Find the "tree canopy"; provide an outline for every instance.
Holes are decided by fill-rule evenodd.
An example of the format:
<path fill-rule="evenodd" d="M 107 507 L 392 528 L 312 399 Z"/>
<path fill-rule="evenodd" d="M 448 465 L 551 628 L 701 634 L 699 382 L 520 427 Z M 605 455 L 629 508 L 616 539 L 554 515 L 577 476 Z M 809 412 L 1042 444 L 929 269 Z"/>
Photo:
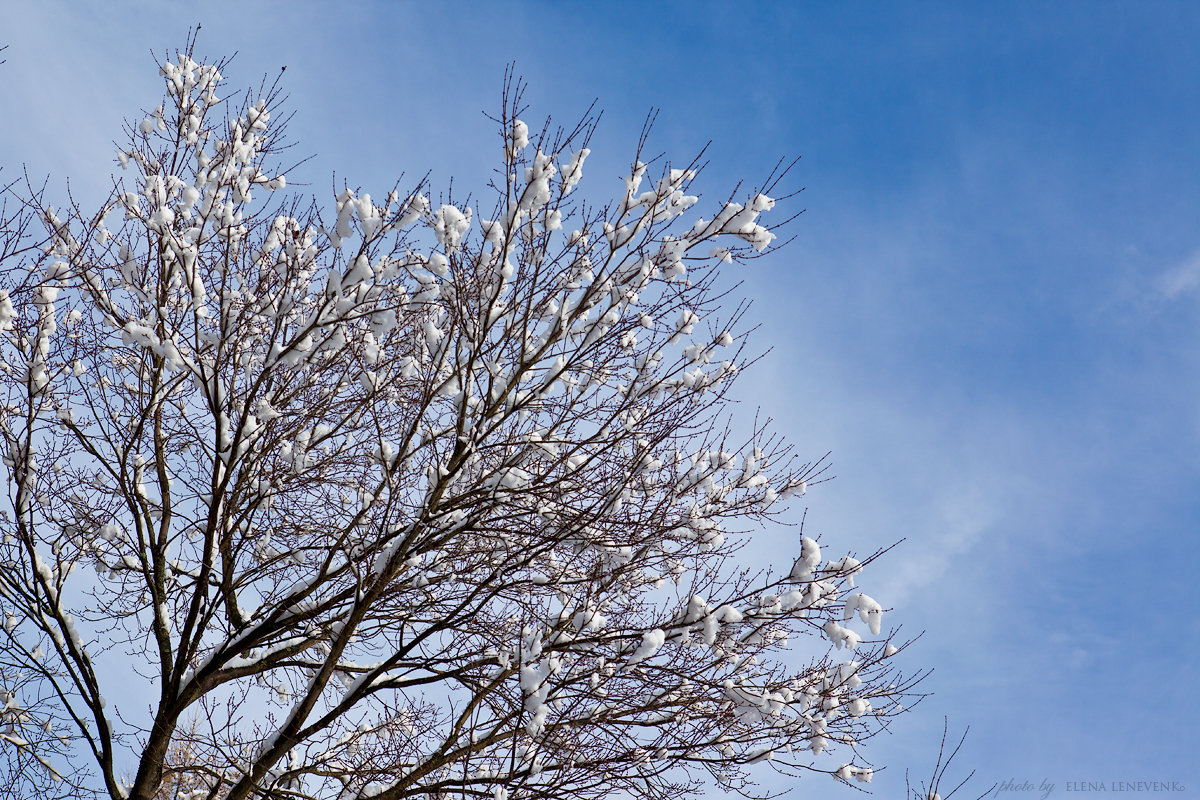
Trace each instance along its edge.
<path fill-rule="evenodd" d="M 0 556 L 2 746 L 14 792 L 121 798 L 476 798 L 683 797 L 709 782 L 750 793 L 755 768 L 869 782 L 873 770 L 860 746 L 900 711 L 915 682 L 892 667 L 901 644 L 882 627 L 883 606 L 854 585 L 875 555 L 825 557 L 830 545 L 798 531 L 777 572 L 750 572 L 735 558 L 748 533 L 777 525 L 782 508 L 824 478 L 827 459 L 803 459 L 758 420 L 731 421 L 730 388 L 750 360 L 747 306 L 733 299 L 721 271 L 772 249 L 779 224 L 768 223 L 786 168 L 711 205 L 689 192 L 702 164 L 647 157 L 644 130 L 618 197 L 600 204 L 579 187 L 596 121 L 590 114 L 571 129 L 527 125 L 520 81 L 507 75 L 497 122 L 497 170 L 490 184 L 467 199 L 420 183 L 372 194 L 346 186 L 329 206 L 287 186 L 279 82 L 229 94 L 221 63 L 197 63 L 191 46 L 163 64 L 164 102 L 128 126 L 110 196 L 98 209 L 49 205 L 44 191 L 10 184 L 0 243 L 0 428 L 7 499 Z M 145 683 L 146 710 L 114 710 L 104 696 L 131 679 Z"/>

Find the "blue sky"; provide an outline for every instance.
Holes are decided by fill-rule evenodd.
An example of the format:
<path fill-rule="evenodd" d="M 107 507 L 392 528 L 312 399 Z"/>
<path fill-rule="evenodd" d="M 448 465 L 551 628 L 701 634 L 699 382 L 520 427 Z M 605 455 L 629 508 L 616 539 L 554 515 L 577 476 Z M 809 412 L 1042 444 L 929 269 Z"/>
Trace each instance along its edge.
<path fill-rule="evenodd" d="M 105 188 L 122 119 L 159 102 L 160 86 L 150 54 L 182 45 L 189 26 L 201 21 L 200 53 L 238 56 L 226 74 L 241 87 L 286 64 L 297 155 L 317 154 L 297 175 L 325 193 L 333 175 L 378 194 L 401 174 L 481 188 L 491 174 L 495 130 L 481 112 L 497 108 L 504 66 L 513 60 L 529 84 L 530 117 L 572 121 L 596 98 L 605 111 L 584 179 L 596 196 L 617 188 L 617 165 L 627 161 L 648 109 L 661 109 L 650 149 L 686 159 L 711 140 L 701 188 L 715 202 L 739 179 L 760 180 L 781 156 L 803 156 L 795 171 L 793 243 L 739 271 L 768 355 L 740 384 L 746 414 L 759 406 L 803 453 L 832 451 L 838 479 L 809 493 L 809 524 L 837 549 L 865 551 L 905 539 L 863 582 L 908 632 L 925 631 L 910 660 L 936 669 L 924 686 L 935 694 L 875 744 L 877 794 L 899 797 L 906 765 L 922 776 L 932 764 L 944 716 L 973 732 L 960 758 L 983 789 L 995 780 L 1097 781 L 1167 779 L 1193 783 L 1200 635 L 1189 592 L 1200 558 L 1200 49 L 1200 5 L 1163 3 L 841 4 L 768 3 L 450 4 L 359 2 L 346 11 L 318 3 L 72 4 L 44 1 L 0 5 L 0 41 L 11 45 L 0 73 L 0 161 L 92 198 Z M 798 795 L 846 795 L 825 782 L 802 784 Z M 765 534 L 749 557 L 764 556 L 785 534 Z"/>

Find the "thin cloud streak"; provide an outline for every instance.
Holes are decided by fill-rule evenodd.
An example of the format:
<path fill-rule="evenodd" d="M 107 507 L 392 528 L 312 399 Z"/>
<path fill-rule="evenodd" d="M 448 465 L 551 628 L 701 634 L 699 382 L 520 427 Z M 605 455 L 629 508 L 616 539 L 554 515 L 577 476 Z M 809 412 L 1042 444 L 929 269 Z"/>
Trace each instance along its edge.
<path fill-rule="evenodd" d="M 1157 294 L 1160 298 L 1170 301 L 1195 292 L 1200 289 L 1200 251 L 1196 251 L 1181 263 L 1159 275 L 1155 283 Z"/>

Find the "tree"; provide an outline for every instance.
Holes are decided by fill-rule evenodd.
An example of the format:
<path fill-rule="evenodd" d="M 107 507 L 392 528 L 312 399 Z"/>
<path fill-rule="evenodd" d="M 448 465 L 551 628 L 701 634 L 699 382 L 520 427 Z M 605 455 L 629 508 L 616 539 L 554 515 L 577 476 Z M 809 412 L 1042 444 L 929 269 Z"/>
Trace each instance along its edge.
<path fill-rule="evenodd" d="M 957 744 L 947 753 L 949 726 L 949 720 L 946 718 L 936 761 L 929 780 L 914 786 L 910 779 L 907 769 L 905 774 L 906 796 L 910 800 L 949 800 L 975 776 L 974 769 L 962 780 L 952 787 L 944 797 L 941 795 L 943 781 L 949 782 L 946 777 L 951 765 L 965 742 L 969 731 L 969 727 L 964 731 Z M 981 800 L 994 792 L 999 783 L 994 784 L 974 799 Z"/>
<path fill-rule="evenodd" d="M 61 777 L 51 762 L 52 758 L 63 754 L 70 739 L 53 729 L 55 719 L 53 694 L 45 692 L 46 685 L 38 679 L 37 671 L 25 668 L 31 656 L 41 652 L 23 648 L 14 636 L 18 619 L 11 611 L 0 616 L 0 701 L 0 797 L 4 800 L 21 800 L 28 797 L 53 798 L 70 796 L 69 787 L 61 786 Z M 0 265 L 28 257 L 37 251 L 29 243 L 36 221 L 27 208 L 19 203 L 14 213 L 6 196 L 0 199 Z M 0 581 L 7 586 L 11 578 L 9 571 L 15 567 L 8 559 L 6 551 L 0 575 Z M 11 534 L 5 530 L 3 548 L 9 551 Z M 10 304 L 0 300 L 0 314 L 9 313 Z M 6 524 L 10 516 L 1 511 Z M 11 370 L 5 359 L 3 370 Z"/>
<path fill-rule="evenodd" d="M 758 421 L 737 438 L 728 393 L 746 356 L 745 304 L 729 307 L 720 269 L 767 251 L 777 235 L 762 221 L 786 168 L 699 218 L 687 191 L 701 165 L 644 164 L 645 130 L 618 199 L 597 206 L 578 187 L 596 119 L 590 114 L 572 129 L 531 131 L 522 119 L 522 83 L 507 76 L 498 123 L 501 167 L 481 199 L 431 201 L 423 183 L 382 200 L 346 187 L 326 218 L 316 202 L 286 189 L 278 82 L 223 100 L 223 63 L 198 64 L 191 47 L 161 65 L 166 100 L 128 128 L 111 194 L 98 210 L 55 209 L 27 184 L 18 214 L 5 218 L 0 316 L 5 384 L 0 422 L 10 511 L 3 517 L 5 744 L 16 779 L 116 797 L 313 798 L 688 796 L 707 780 L 750 792 L 751 764 L 869 782 L 872 771 L 858 747 L 898 712 L 915 681 L 896 672 L 879 602 L 853 589 L 855 576 L 875 557 L 823 560 L 821 544 L 800 532 L 781 572 L 750 573 L 734 559 L 748 532 L 774 527 L 784 501 L 824 479 L 828 460 L 803 461 Z M 134 672 L 147 686 L 147 715 L 108 708 L 104 692 Z M 819 643 L 802 663 L 788 637 Z M 866 630 L 842 626 L 857 613 Z"/>
<path fill-rule="evenodd" d="M 197 721 L 193 719 L 185 729 L 177 730 L 164 758 L 164 769 L 163 778 L 154 796 L 156 800 L 184 800 L 191 797 L 208 795 L 204 778 L 204 770 L 196 768 L 204 762 L 195 745 Z"/>

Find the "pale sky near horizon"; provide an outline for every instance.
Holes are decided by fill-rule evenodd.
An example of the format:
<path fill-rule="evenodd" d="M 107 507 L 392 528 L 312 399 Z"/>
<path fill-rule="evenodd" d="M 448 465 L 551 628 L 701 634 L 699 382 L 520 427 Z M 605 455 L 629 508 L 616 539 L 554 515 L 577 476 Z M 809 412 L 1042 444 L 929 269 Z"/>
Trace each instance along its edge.
<path fill-rule="evenodd" d="M 574 120 L 596 98 L 604 113 L 583 180 L 598 199 L 614 193 L 648 111 L 659 109 L 650 149 L 683 161 L 710 142 L 700 188 L 711 202 L 767 174 L 780 157 L 802 157 L 788 184 L 804 191 L 778 212 L 805 211 L 788 229 L 795 241 L 740 270 L 763 358 L 739 385 L 746 414 L 757 408 L 806 456 L 831 451 L 837 479 L 808 493 L 808 524 L 835 550 L 866 552 L 905 539 L 861 581 L 890 611 L 885 622 L 925 635 L 909 652 L 910 669 L 935 668 L 923 687 L 934 694 L 872 744 L 867 756 L 892 768 L 874 778 L 876 795 L 902 796 L 906 766 L 921 778 L 932 766 L 945 714 L 954 730 L 972 726 L 959 771 L 977 770 L 975 796 L 996 781 L 1067 782 L 1178 780 L 1200 797 L 1194 775 L 1200 633 L 1190 602 L 1200 548 L 1200 6 L 1185 3 L 825 4 L 807 3 L 357 3 L 344 10 L 320 3 L 80 4 L 0 1 L 0 165 L 49 177 L 49 192 L 94 198 L 106 189 L 123 120 L 158 104 L 162 86 L 152 56 L 182 47 L 190 26 L 202 22 L 198 53 L 238 56 L 225 72 L 232 87 L 252 86 L 284 65 L 297 159 L 314 154 L 297 175 L 329 203 L 333 178 L 381 195 L 402 175 L 482 191 L 494 165 L 495 127 L 482 113 L 497 108 L 504 68 L 511 61 L 528 82 L 529 119 Z M 799 782 L 795 796 L 850 796 L 820 777 Z M 764 534 L 747 556 L 762 559 L 794 531 Z"/>

